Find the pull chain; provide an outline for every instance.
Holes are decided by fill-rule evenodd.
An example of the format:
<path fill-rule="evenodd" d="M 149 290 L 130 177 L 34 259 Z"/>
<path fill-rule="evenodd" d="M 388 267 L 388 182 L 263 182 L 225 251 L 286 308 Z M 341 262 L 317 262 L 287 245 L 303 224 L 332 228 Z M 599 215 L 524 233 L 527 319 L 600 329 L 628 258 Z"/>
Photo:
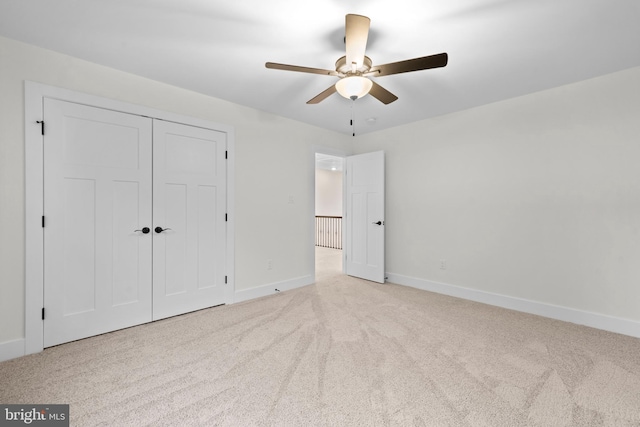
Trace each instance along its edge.
<path fill-rule="evenodd" d="M 356 99 L 352 98 L 351 111 L 351 122 L 352 132 L 352 136 L 355 137 L 355 114 L 354 110 L 355 100 Z"/>

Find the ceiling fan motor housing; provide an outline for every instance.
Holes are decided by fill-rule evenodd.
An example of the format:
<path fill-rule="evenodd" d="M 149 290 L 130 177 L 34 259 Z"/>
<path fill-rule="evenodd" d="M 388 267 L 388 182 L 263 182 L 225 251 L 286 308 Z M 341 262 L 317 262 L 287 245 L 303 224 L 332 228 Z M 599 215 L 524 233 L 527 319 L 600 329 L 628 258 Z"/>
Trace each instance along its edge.
<path fill-rule="evenodd" d="M 352 64 L 347 64 L 346 57 L 347 56 L 343 56 L 336 61 L 335 66 L 337 72 L 345 75 L 354 74 L 359 75 L 367 72 L 371 69 L 372 65 L 372 61 L 369 57 L 365 56 L 364 57 L 363 63 L 360 67 L 356 68 L 355 74 L 352 69 Z"/>

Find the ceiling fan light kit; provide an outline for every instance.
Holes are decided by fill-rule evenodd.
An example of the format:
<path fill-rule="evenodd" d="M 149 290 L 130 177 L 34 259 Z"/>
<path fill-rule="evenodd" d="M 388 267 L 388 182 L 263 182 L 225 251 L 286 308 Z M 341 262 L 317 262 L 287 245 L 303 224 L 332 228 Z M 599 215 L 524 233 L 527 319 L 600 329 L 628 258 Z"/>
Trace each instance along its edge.
<path fill-rule="evenodd" d="M 399 98 L 367 77 L 378 77 L 447 66 L 448 55 L 444 53 L 391 63 L 374 66 L 370 58 L 365 56 L 365 52 L 370 26 L 370 19 L 364 16 L 352 14 L 347 14 L 345 20 L 345 39 L 346 55 L 336 60 L 335 71 L 322 69 L 267 62 L 266 68 L 325 75 L 339 77 L 340 80 L 307 102 L 307 104 L 317 104 L 337 91 L 342 96 L 348 99 L 355 100 L 369 94 L 383 103 L 388 104 Z"/>
<path fill-rule="evenodd" d="M 365 77 L 353 75 L 342 78 L 336 82 L 335 87 L 339 94 L 348 99 L 355 100 L 368 94 L 372 87 L 373 83 L 372 81 Z"/>

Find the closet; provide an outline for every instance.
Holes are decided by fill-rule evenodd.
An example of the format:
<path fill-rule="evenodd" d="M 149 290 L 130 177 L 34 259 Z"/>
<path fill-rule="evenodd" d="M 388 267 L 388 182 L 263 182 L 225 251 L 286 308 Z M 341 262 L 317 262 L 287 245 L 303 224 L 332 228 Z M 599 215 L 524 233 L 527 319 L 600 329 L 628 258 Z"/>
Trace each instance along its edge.
<path fill-rule="evenodd" d="M 225 303 L 226 207 L 226 133 L 219 131 L 55 99 L 43 99 L 46 128 L 43 139 L 44 233 L 44 347 L 50 346 Z"/>

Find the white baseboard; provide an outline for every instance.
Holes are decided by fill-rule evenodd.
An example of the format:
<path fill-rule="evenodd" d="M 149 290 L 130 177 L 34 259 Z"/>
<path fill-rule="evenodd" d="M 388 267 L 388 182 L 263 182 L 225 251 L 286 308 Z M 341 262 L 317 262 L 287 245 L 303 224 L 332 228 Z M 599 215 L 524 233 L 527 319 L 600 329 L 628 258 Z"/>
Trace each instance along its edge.
<path fill-rule="evenodd" d="M 280 291 L 284 291 L 293 289 L 312 284 L 314 283 L 313 277 L 310 275 L 300 277 L 280 282 L 277 282 L 235 292 L 234 303 L 245 301 L 277 293 L 276 288 Z"/>
<path fill-rule="evenodd" d="M 386 274 L 388 282 L 446 295 L 518 311 L 542 316 L 630 336 L 640 338 L 640 322 L 571 308 L 503 295 L 442 283 L 391 273 Z"/>
<path fill-rule="evenodd" d="M 19 339 L 0 343 L 0 362 L 20 357 L 25 355 L 25 339 Z"/>

